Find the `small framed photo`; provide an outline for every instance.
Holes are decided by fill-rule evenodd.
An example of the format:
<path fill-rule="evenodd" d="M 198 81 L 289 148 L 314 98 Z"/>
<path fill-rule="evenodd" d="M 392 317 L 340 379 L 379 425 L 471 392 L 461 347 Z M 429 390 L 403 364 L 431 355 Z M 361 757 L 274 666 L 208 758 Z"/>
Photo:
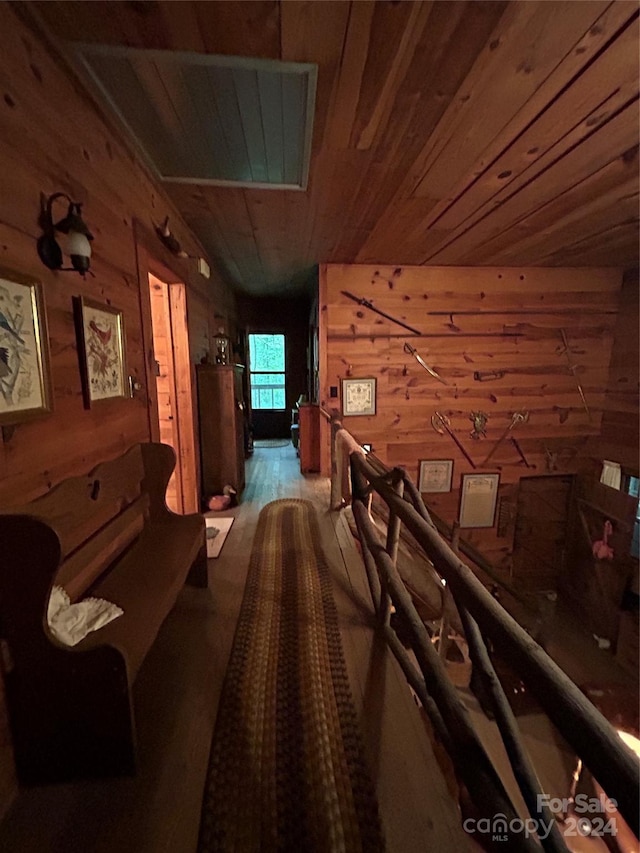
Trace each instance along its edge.
<path fill-rule="evenodd" d="M 124 323 L 122 312 L 108 305 L 91 301 L 80 296 L 74 298 L 74 310 L 85 407 L 89 408 L 97 402 L 113 398 L 129 398 L 129 394 L 126 375 Z"/>
<path fill-rule="evenodd" d="M 500 477 L 498 473 L 481 474 L 463 474 L 461 480 L 459 516 L 459 524 L 461 528 L 489 528 L 494 526 Z"/>
<path fill-rule="evenodd" d="M 369 378 L 357 379 L 347 378 L 342 380 L 342 412 L 343 416 L 363 415 L 376 415 L 376 378 Z"/>
<path fill-rule="evenodd" d="M 21 423 L 47 414 L 53 410 L 53 400 L 49 356 L 48 335 L 42 287 L 39 281 L 28 276 L 0 267 L 0 426 Z"/>
<path fill-rule="evenodd" d="M 424 460 L 419 462 L 419 474 L 418 487 L 420 492 L 438 493 L 445 492 L 449 492 L 451 489 L 453 466 L 453 460 Z"/>

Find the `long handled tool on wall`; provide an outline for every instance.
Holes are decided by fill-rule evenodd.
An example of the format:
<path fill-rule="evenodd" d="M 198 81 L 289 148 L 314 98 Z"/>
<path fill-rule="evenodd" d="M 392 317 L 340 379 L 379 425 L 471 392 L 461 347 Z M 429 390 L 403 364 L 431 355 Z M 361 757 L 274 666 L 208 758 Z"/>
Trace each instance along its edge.
<path fill-rule="evenodd" d="M 350 299 L 374 312 L 388 320 L 408 330 L 413 334 L 418 335 L 422 334 L 418 330 L 399 320 L 388 314 L 380 309 L 376 308 L 369 300 L 357 296 L 347 291 L 341 291 L 341 293 Z"/>
<path fill-rule="evenodd" d="M 410 345 L 409 343 L 405 342 L 404 347 L 405 352 L 413 356 L 420 365 L 432 376 L 447 386 L 448 384 L 433 368 L 429 366 L 415 348 Z"/>
<path fill-rule="evenodd" d="M 593 420 L 589 409 L 583 389 L 580 383 L 577 379 L 577 374 L 578 366 L 572 363 L 570 346 L 564 329 L 562 327 L 560 330 L 563 342 L 563 347 L 558 350 L 560 354 L 565 354 L 567 359 L 568 367 L 569 371 L 576 381 L 576 386 L 589 421 Z"/>
<path fill-rule="evenodd" d="M 460 441 L 451 429 L 450 426 L 450 421 L 448 417 L 437 411 L 431 416 L 431 423 L 434 430 L 441 435 L 448 434 L 462 453 L 474 470 L 477 466 Z"/>
<path fill-rule="evenodd" d="M 481 464 L 482 467 L 486 466 L 500 446 L 508 436 L 509 434 L 518 424 L 527 422 L 529 418 L 529 412 L 524 410 L 513 414 L 511 421 L 491 450 Z"/>
<path fill-rule="evenodd" d="M 517 439 L 511 435 L 510 440 L 520 457 L 522 462 L 524 463 L 527 468 L 535 468 L 536 466 L 531 464 L 528 460 L 522 448 Z"/>

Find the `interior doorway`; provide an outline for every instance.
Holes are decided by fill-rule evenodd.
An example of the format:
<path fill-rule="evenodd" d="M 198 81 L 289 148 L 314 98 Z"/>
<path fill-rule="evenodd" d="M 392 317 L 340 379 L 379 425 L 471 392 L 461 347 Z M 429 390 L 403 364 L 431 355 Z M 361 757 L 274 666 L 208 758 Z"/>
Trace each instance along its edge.
<path fill-rule="evenodd" d="M 544 590 L 556 590 L 564 562 L 567 536 L 568 512 L 573 479 L 572 475 L 552 475 L 520 479 L 517 506 L 517 517 L 514 540 L 512 570 L 512 579 L 519 587 L 529 591 Z"/>
<path fill-rule="evenodd" d="M 154 355 L 156 362 L 156 384 L 160 441 L 173 447 L 176 454 L 176 467 L 168 485 L 166 496 L 167 505 L 175 512 L 185 514 L 199 511 L 192 373 L 190 357 L 185 283 L 179 282 L 166 282 L 149 272 L 149 282 Z"/>

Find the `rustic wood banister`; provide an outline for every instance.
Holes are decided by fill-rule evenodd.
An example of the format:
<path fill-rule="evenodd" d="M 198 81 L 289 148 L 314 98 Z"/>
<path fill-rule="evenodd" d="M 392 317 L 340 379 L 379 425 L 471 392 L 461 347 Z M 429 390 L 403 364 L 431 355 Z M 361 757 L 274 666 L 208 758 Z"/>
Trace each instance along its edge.
<path fill-rule="evenodd" d="M 419 664 L 427 692 L 432 697 L 438 709 L 448 736 L 450 754 L 457 771 L 465 783 L 474 802 L 484 816 L 489 816 L 499 812 L 512 821 L 518 815 L 500 779 L 479 740 L 455 688 L 446 675 L 443 663 L 434 649 L 425 627 L 415 609 L 408 593 L 383 545 L 376 541 L 377 534 L 370 520 L 365 506 L 359 498 L 354 499 L 353 509 L 357 524 L 382 576 L 382 585 L 387 588 L 397 610 L 401 612 L 412 639 L 412 647 Z M 517 849 L 526 850 L 535 850 L 539 848 L 530 838 L 519 842 Z"/>
<path fill-rule="evenodd" d="M 360 537 L 372 599 L 388 641 L 393 632 L 386 620 L 386 592 L 409 630 L 412 646 L 421 668 L 424 688 L 416 691 L 439 737 L 449 740 L 447 748 L 474 801 L 487 807 L 487 791 L 491 790 L 494 811 L 505 810 L 500 787 L 494 787 L 481 758 L 477 777 L 468 779 L 467 762 L 456 761 L 457 739 L 469 737 L 464 724 L 460 724 L 451 695 L 441 682 L 445 680 L 456 694 L 394 564 L 401 523 L 410 532 L 453 594 L 466 627 L 467 639 L 475 669 L 487 684 L 499 727 L 511 758 L 513 770 L 531 814 L 548 822 L 549 814 L 536 808 L 539 784 L 524 749 L 487 652 L 483 637 L 491 639 L 505 661 L 516 669 L 555 726 L 616 804 L 633 831 L 638 834 L 639 775 L 637 758 L 618 736 L 614 728 L 549 656 L 499 604 L 470 569 L 441 537 L 443 522 L 435 523 L 415 486 L 402 469 L 389 470 L 377 457 L 364 451 L 335 415 L 332 419 L 332 482 L 331 505 L 335 510 L 350 501 L 349 487 L 353 492 L 352 510 Z M 384 500 L 390 514 L 386 548 L 371 520 L 367 507 L 373 490 Z M 421 678 L 399 642 L 389 642 L 413 688 Z M 557 828 L 542 842 L 545 850 L 566 850 L 563 840 Z M 346 484 L 346 456 L 350 461 L 351 485 Z"/>

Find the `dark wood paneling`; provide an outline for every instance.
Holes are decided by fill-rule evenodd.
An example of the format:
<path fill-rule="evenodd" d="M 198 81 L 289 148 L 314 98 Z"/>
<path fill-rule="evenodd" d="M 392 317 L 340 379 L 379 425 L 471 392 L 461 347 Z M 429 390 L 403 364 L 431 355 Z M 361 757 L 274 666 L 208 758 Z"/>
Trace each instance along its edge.
<path fill-rule="evenodd" d="M 640 449 L 639 388 L 639 338 L 638 327 L 639 305 L 639 282 L 638 269 L 625 274 L 621 296 L 620 310 L 617 321 L 601 433 L 598 442 L 593 444 L 592 451 L 597 457 L 619 462 L 637 474 L 640 470 L 638 457 Z"/>
<path fill-rule="evenodd" d="M 434 511 L 451 524 L 458 514 L 460 476 L 473 470 L 449 436 L 436 434 L 430 420 L 437 410 L 449 417 L 452 429 L 480 470 L 500 471 L 500 496 L 515 502 L 520 478 L 550 474 L 548 454 L 556 454 L 553 473 L 574 473 L 580 468 L 588 439 L 599 435 L 605 404 L 614 329 L 616 325 L 622 276 L 621 271 L 525 268 L 450 268 L 354 265 L 321 266 L 320 317 L 320 403 L 328 410 L 341 404 L 329 394 L 347 376 L 377 378 L 377 414 L 371 417 L 347 417 L 345 424 L 361 441 L 372 442 L 377 456 L 390 466 L 401 465 L 417 482 L 420 459 L 454 459 L 452 492 L 426 496 Z M 466 537 L 492 562 L 506 572 L 511 571 L 512 527 L 502 536 L 493 528 L 465 531 Z M 512 432 L 531 467 L 527 468 L 511 441 L 505 440 L 485 467 L 481 464 L 508 426 L 515 411 L 528 410 L 530 419 Z M 424 337 L 418 337 L 344 296 L 343 290 L 371 301 L 375 307 L 417 329 Z M 470 412 L 480 410 L 489 415 L 485 438 L 472 440 Z M 408 341 L 448 384 L 435 380 L 402 347 Z M 563 353 L 561 329 L 565 329 L 578 375 L 572 376 Z M 474 371 L 505 370 L 503 378 L 493 381 L 475 381 Z M 328 438 L 323 424 L 323 470 L 328 473 Z M 584 410 L 575 381 L 583 386 L 591 417 Z"/>
<path fill-rule="evenodd" d="M 624 594 L 638 572 L 638 563 L 630 555 L 630 547 L 637 507 L 637 499 L 601 483 L 594 476 L 585 474 L 577 480 L 567 537 L 567 561 L 560 580 L 562 591 L 575 605 L 589 631 L 599 637 L 609 640 L 613 652 L 616 647 Z M 613 559 L 597 559 L 592 552 L 593 543 L 602 539 L 605 520 L 611 521 L 613 532 L 608 538 L 608 544 L 613 550 Z"/>
<path fill-rule="evenodd" d="M 623 0 L 572 0 L 404 2 L 229 2 L 77 3 L 62 1 L 33 3 L 50 27 L 64 39 L 314 62 L 319 68 L 309 186 L 306 192 L 263 191 L 207 186 L 171 186 L 172 196 L 217 263 L 220 271 L 247 293 L 266 294 L 305 286 L 303 272 L 319 262 L 539 266 L 631 266 L 637 263 L 638 239 L 637 5 Z"/>
<path fill-rule="evenodd" d="M 153 224 L 170 214 L 173 227 L 186 250 L 195 255 L 204 253 L 171 202 L 106 121 L 53 48 L 37 29 L 22 22 L 20 6 L 0 5 L 0 27 L 5 45 L 0 63 L 0 264 L 39 278 L 43 284 L 50 339 L 54 409 L 50 416 L 16 427 L 11 436 L 5 435 L 0 454 L 0 506 L 6 508 L 33 499 L 64 478 L 87 471 L 103 460 L 114 458 L 134 443 L 150 440 L 150 410 L 155 390 L 148 387 L 150 345 L 147 272 L 150 254 L 176 271 L 171 280 L 182 280 L 206 302 L 205 313 L 214 314 L 214 299 L 228 311 L 234 302 L 218 279 L 209 288 L 190 263 L 170 257 L 153 233 Z M 133 399 L 110 400 L 86 410 L 83 404 L 71 299 L 79 295 L 111 304 L 124 311 L 128 371 L 143 386 Z M 74 273 L 52 273 L 41 264 L 36 253 L 40 192 L 46 195 L 62 190 L 84 204 L 84 215 L 94 235 L 92 263 L 93 275 L 84 280 Z M 0 757 L 0 813 L 5 809 L 15 788 L 10 751 L 3 736 Z M 136 253 L 136 239 L 150 251 Z M 119 34 L 116 22 L 103 33 Z"/>

